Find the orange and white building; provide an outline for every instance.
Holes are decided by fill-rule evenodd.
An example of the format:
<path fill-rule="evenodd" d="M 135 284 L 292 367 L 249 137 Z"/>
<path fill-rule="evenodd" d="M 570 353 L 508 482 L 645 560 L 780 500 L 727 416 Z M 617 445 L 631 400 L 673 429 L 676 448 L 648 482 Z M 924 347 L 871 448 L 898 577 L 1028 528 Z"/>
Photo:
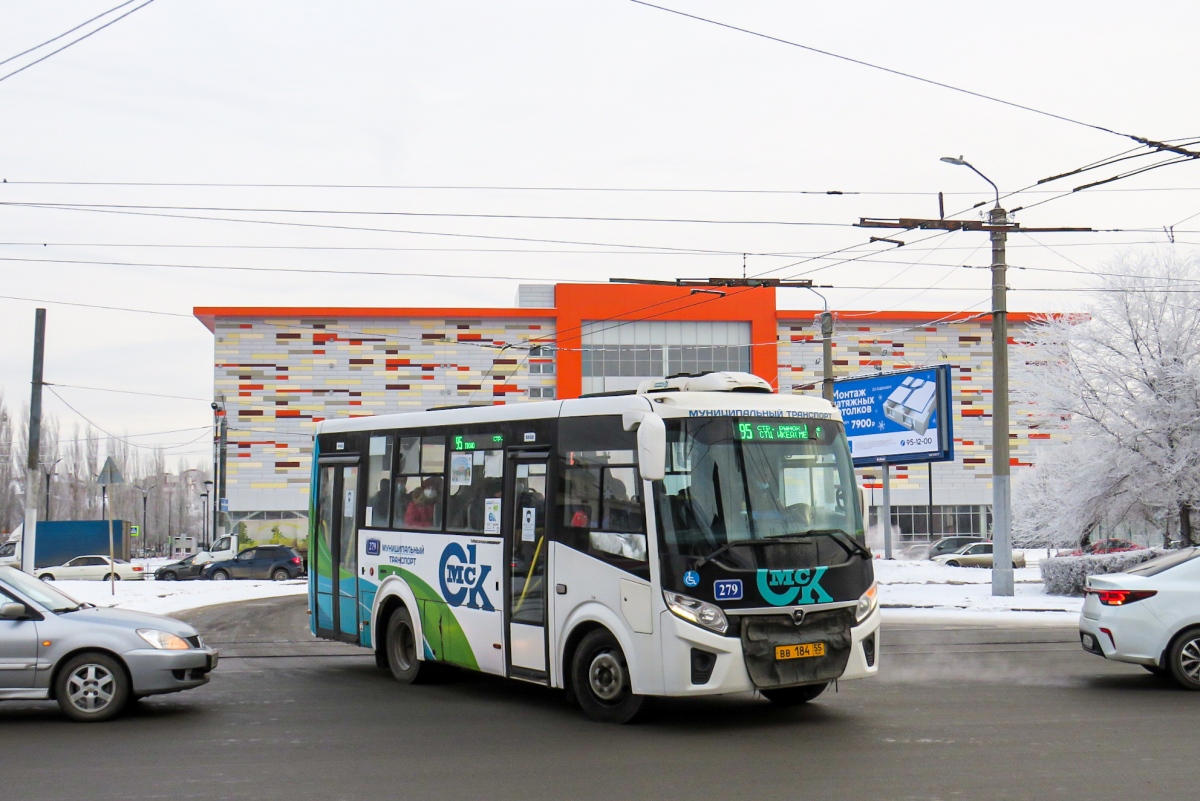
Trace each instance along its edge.
<path fill-rule="evenodd" d="M 822 346 L 815 311 L 778 309 L 774 287 L 694 291 L 687 288 L 617 284 L 521 285 L 514 307 L 471 308 L 281 307 L 277 308 L 199 307 L 193 313 L 214 335 L 214 395 L 228 416 L 227 493 L 232 524 L 244 522 L 252 537 L 267 539 L 274 528 L 286 538 L 306 536 L 312 424 L 324 419 L 382 414 L 452 405 L 523 402 L 634 388 L 642 380 L 683 372 L 741 369 L 763 377 L 783 393 L 820 392 Z M 991 317 L 930 311 L 842 312 L 836 313 L 832 360 L 837 377 L 949 363 L 953 378 L 955 461 L 893 468 L 892 502 L 898 542 L 927 540 L 931 485 L 934 534 L 985 532 L 990 517 Z M 1010 434 L 1013 471 L 1030 464 L 1029 444 L 1052 434 L 1015 410 Z M 859 471 L 874 518 L 881 500 L 879 471 Z M 1034 316 L 1010 312 L 1010 342 Z"/>

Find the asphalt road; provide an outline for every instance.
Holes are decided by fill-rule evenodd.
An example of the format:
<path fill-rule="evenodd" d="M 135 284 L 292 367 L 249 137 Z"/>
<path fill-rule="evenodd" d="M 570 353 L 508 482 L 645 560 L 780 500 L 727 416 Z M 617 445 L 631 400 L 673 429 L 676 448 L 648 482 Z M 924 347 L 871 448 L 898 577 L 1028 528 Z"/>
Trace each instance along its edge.
<path fill-rule="evenodd" d="M 821 799 L 1136 799 L 1193 797 L 1200 693 L 1186 693 L 1136 667 L 1112 664 L 1081 652 L 1072 628 L 888 627 L 879 679 L 844 683 L 806 707 L 785 711 L 752 697 L 660 702 L 637 724 L 621 727 L 590 723 L 556 691 L 472 674 L 457 674 L 434 686 L 405 687 L 375 669 L 370 653 L 332 643 L 315 643 L 307 636 L 304 598 L 215 607 L 184 615 L 224 651 L 212 683 L 196 691 L 141 701 L 130 715 L 104 725 L 68 723 L 50 703 L 0 704 L 0 798 L 81 801 L 164 799 L 555 799 Z"/>

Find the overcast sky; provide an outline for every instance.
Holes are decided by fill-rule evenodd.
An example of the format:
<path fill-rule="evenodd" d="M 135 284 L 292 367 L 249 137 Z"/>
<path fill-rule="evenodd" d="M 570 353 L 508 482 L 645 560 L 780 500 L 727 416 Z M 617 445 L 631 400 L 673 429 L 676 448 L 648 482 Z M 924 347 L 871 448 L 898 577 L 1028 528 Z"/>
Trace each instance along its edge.
<path fill-rule="evenodd" d="M 977 220 L 991 203 L 992 189 L 970 169 L 939 163 L 939 156 L 964 156 L 1007 192 L 1139 147 L 1122 133 L 1158 140 L 1198 140 L 1193 2 L 949 2 L 662 1 L 671 8 L 1046 112 L 1031 111 L 623 0 L 375 2 L 137 0 L 51 44 L 0 65 L 0 332 L 0 387 L 11 410 L 28 402 L 34 307 L 48 308 L 46 380 L 55 384 L 184 396 L 195 400 L 126 395 L 58 386 L 45 409 L 69 425 L 80 417 L 144 444 L 177 445 L 172 454 L 203 455 L 212 383 L 212 336 L 190 313 L 201 305 L 512 305 L 518 282 L 737 275 L 758 273 L 814 278 L 836 310 L 987 310 L 989 276 L 990 253 L 985 233 L 899 234 L 906 247 L 870 244 L 858 218 L 937 217 L 940 190 L 947 214 Z M 1144 156 L 1004 199 L 1022 226 L 1088 226 L 1100 232 L 1010 236 L 1010 308 L 1035 312 L 1081 308 L 1089 286 L 1128 248 L 1164 246 L 1171 225 L 1179 249 L 1200 241 L 1200 163 L 1184 163 L 1059 198 L 1078 185 L 1165 160 Z M 62 33 L 120 2 L 0 0 L 0 62 Z M 10 73 L 130 10 L 129 17 L 23 71 Z M 780 305 L 809 310 L 819 302 L 809 292 L 785 290 Z M 642 221 L 495 218 L 465 215 L 636 218 Z M 75 303 L 159 312 L 154 314 L 66 305 Z"/>

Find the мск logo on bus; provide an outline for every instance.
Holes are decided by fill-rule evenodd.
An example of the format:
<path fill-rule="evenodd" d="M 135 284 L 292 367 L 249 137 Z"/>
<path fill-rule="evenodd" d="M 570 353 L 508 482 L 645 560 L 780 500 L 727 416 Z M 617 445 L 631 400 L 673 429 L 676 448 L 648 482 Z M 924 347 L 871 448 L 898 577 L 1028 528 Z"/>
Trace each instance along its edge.
<path fill-rule="evenodd" d="M 443 597 L 450 606 L 465 606 L 486 611 L 495 611 L 484 589 L 484 581 L 492 569 L 491 565 L 477 565 L 476 544 L 467 545 L 466 551 L 459 543 L 451 543 L 445 547 L 439 566 L 439 580 Z"/>

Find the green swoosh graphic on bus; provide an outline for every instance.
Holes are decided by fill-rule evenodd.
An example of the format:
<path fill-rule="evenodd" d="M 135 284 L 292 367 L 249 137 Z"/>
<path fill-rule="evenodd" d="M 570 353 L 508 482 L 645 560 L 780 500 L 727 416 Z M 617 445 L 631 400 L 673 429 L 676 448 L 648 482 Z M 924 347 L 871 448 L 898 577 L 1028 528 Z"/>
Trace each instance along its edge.
<path fill-rule="evenodd" d="M 423 631 L 427 633 L 425 638 L 437 658 L 475 670 L 479 670 L 477 661 L 466 635 L 450 607 L 434 589 L 410 571 L 390 565 L 382 565 L 377 569 L 381 583 L 388 575 L 395 575 L 406 581 L 413 592 L 418 603 Z M 431 638 L 429 634 L 440 631 L 440 647 L 434 647 L 435 638 Z"/>

